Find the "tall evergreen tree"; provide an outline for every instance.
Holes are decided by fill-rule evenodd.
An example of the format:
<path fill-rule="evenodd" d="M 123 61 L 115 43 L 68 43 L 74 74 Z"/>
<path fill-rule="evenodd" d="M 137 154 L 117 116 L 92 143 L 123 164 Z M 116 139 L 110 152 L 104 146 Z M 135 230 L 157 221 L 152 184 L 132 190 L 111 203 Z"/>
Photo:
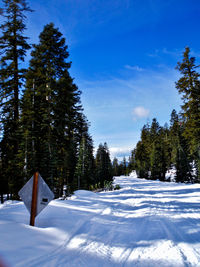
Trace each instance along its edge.
<path fill-rule="evenodd" d="M 22 155 L 26 160 L 25 168 L 29 177 L 31 172 L 38 170 L 54 190 L 56 186 L 59 195 L 61 195 L 63 183 L 68 185 L 73 184 L 74 175 L 77 159 L 78 147 L 81 141 L 81 137 L 83 133 L 87 133 L 88 129 L 87 121 L 82 113 L 82 107 L 80 103 L 80 92 L 70 76 L 68 71 L 70 67 L 71 63 L 66 61 L 69 55 L 68 48 L 62 35 L 55 26 L 51 23 L 46 25 L 39 37 L 39 45 L 34 45 L 34 49 L 31 54 L 30 66 L 27 75 L 27 83 L 23 98 L 22 113 L 22 121 L 24 136 L 24 141 L 21 145 Z"/>
<path fill-rule="evenodd" d="M 136 165 L 135 163 L 136 170 L 138 177 L 143 178 L 148 178 L 148 163 L 146 162 L 146 158 L 150 155 L 147 155 L 147 152 L 145 146 L 142 142 L 143 141 L 139 141 L 136 146 L 136 150 L 135 157 Z"/>
<path fill-rule="evenodd" d="M 119 165 L 118 160 L 116 157 L 113 159 L 112 166 L 113 172 L 113 176 L 118 176 L 119 174 Z"/>
<path fill-rule="evenodd" d="M 191 181 L 192 176 L 191 173 L 191 158 L 190 158 L 188 145 L 184 135 L 185 124 L 183 120 L 181 120 L 175 110 L 173 110 L 171 114 L 170 125 L 170 131 L 171 151 L 171 160 L 174 167 L 175 165 L 176 171 L 176 181 L 179 182 Z"/>
<path fill-rule="evenodd" d="M 56 166 L 56 173 L 57 187 L 59 187 L 59 192 L 63 192 L 62 191 L 63 184 L 73 187 L 74 183 L 73 184 L 74 175 L 77 159 L 78 148 L 81 142 L 82 136 L 84 135 L 86 136 L 88 132 L 88 125 L 85 117 L 82 113 L 82 109 L 80 103 L 80 92 L 67 72 L 57 81 L 56 88 L 54 96 L 53 115 L 53 139 L 52 144 L 54 144 L 54 150 L 55 152 L 53 156 Z"/>
<path fill-rule="evenodd" d="M 26 89 L 23 96 L 22 113 L 22 123 L 24 128 L 23 131 L 25 134 L 21 149 L 26 152 L 24 156 L 27 162 L 25 167 L 29 170 L 28 176 L 37 169 L 49 183 L 52 184 L 52 180 L 54 168 L 53 147 L 54 143 L 53 136 L 53 108 L 57 92 L 60 88 L 61 78 L 68 76 L 68 69 L 71 65 L 65 61 L 69 55 L 65 41 L 58 29 L 56 29 L 52 23 L 45 26 L 39 37 L 39 44 L 33 46 L 34 48 L 31 54 L 32 57 L 30 61 L 30 65 L 27 74 L 27 78 Z"/>
<path fill-rule="evenodd" d="M 136 169 L 136 163 L 135 159 L 136 149 L 133 149 L 131 152 L 131 156 L 129 157 L 128 168 L 129 173 L 133 172 L 132 171 Z"/>
<path fill-rule="evenodd" d="M 176 87 L 181 95 L 184 102 L 182 107 L 183 111 L 183 114 L 185 118 L 185 126 L 184 135 L 186 138 L 189 145 L 191 155 L 196 158 L 198 169 L 198 179 L 200 182 L 200 111 L 200 79 L 199 81 L 200 74 L 196 70 L 198 66 L 195 63 L 195 58 L 190 56 L 190 50 L 187 46 L 183 55 L 183 60 L 177 64 L 177 68 L 183 76 L 176 83 Z"/>
<path fill-rule="evenodd" d="M 128 174 L 128 170 L 127 166 L 128 168 L 127 163 L 125 156 L 124 155 L 122 164 L 123 166 L 123 174 L 126 175 Z"/>
<path fill-rule="evenodd" d="M 110 155 L 108 147 L 106 143 L 103 144 L 105 145 L 100 144 L 98 148 L 95 160 L 96 164 L 96 177 L 97 181 L 100 185 L 102 187 L 104 186 L 104 182 L 107 181 L 112 181 L 112 166 L 110 158 Z"/>
<path fill-rule="evenodd" d="M 150 169 L 151 173 L 151 178 L 154 179 L 159 179 L 160 177 L 161 163 L 160 165 L 161 157 L 161 150 L 159 136 L 160 127 L 159 124 L 155 118 L 154 118 L 152 122 L 151 128 L 150 131 L 152 148 L 151 149 L 150 159 L 151 165 Z"/>
<path fill-rule="evenodd" d="M 148 178 L 150 169 L 150 161 L 151 143 L 151 139 L 150 128 L 148 124 L 147 124 L 145 125 L 144 125 L 141 131 L 141 141 L 138 142 L 136 147 L 135 156 L 135 165 L 138 176 L 144 178 Z"/>
<path fill-rule="evenodd" d="M 1 138 L 2 136 L 1 145 L 2 177 L 3 180 L 8 179 L 8 185 L 10 193 L 16 196 L 19 189 L 23 182 L 20 173 L 18 157 L 19 143 L 19 99 L 20 89 L 22 85 L 26 70 L 20 67 L 20 63 L 23 62 L 27 51 L 30 47 L 24 34 L 26 27 L 24 23 L 26 18 L 25 13 L 31 10 L 25 0 L 3 0 L 4 6 L 2 15 L 5 20 L 0 27 L 1 31 L 0 42 L 1 55 L 0 62 L 0 86 L 1 90 L 0 97 L 1 121 Z"/>
<path fill-rule="evenodd" d="M 89 189 L 92 184 L 93 186 L 95 182 L 94 175 L 95 174 L 94 172 L 95 170 L 94 165 L 93 148 L 92 139 L 85 136 L 83 136 L 80 144 L 79 151 L 78 159 L 75 172 L 75 178 L 74 180 L 76 185 L 75 188 L 80 189 Z"/>

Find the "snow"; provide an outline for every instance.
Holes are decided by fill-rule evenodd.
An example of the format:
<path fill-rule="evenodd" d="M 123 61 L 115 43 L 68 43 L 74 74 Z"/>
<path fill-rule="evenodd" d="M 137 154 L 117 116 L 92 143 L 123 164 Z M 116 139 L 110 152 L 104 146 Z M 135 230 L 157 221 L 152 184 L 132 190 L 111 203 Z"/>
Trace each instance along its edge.
<path fill-rule="evenodd" d="M 114 183 L 121 186 L 120 190 L 95 193 L 83 190 L 76 191 L 74 195 L 68 200 L 53 200 L 36 218 L 36 227 L 29 226 L 29 214 L 23 202 L 9 201 L 0 206 L 0 267 L 2 260 L 8 267 L 71 266 L 92 267 L 99 266 L 104 267 L 109 266 L 136 266 L 161 267 L 166 266 L 170 267 L 177 266 L 200 266 L 200 184 L 165 183 L 136 178 L 136 174 L 132 173 L 130 177 L 115 177 Z"/>
<path fill-rule="evenodd" d="M 176 175 L 176 168 L 174 167 L 172 167 L 168 170 L 167 171 L 165 175 L 165 179 L 169 181 L 175 181 Z"/>

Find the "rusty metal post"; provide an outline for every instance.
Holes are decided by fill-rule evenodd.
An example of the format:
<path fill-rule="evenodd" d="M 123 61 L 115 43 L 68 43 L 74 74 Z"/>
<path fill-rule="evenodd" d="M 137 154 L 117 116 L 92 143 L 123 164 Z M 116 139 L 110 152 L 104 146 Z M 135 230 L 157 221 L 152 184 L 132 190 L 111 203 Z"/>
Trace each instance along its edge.
<path fill-rule="evenodd" d="M 30 225 L 33 226 L 34 226 L 37 209 L 37 201 L 38 185 L 38 178 L 39 174 L 37 171 L 35 174 L 34 172 L 33 182 L 32 197 L 31 212 L 30 221 Z"/>

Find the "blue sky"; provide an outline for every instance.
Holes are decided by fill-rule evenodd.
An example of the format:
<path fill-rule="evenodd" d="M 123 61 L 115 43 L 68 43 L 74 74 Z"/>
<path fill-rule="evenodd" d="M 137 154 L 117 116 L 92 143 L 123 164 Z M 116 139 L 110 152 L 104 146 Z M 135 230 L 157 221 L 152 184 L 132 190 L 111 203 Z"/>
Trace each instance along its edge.
<path fill-rule="evenodd" d="M 170 115 L 173 108 L 180 112 L 181 98 L 174 86 L 180 74 L 175 69 L 177 62 L 181 59 L 185 46 L 189 46 L 192 51 L 192 55 L 196 57 L 198 62 L 200 55 L 200 40 L 199 36 L 200 26 L 200 0 L 194 0 L 61 0 L 33 0 L 28 3 L 36 11 L 28 15 L 27 33 L 33 43 L 38 42 L 38 36 L 46 23 L 53 22 L 58 27 L 65 37 L 69 48 L 70 58 L 72 65 L 70 72 L 82 93 L 82 103 L 87 117 L 91 124 L 90 131 L 96 148 L 101 143 L 107 142 L 112 156 L 128 156 L 140 137 L 140 130 L 145 123 L 156 117 L 162 126 L 169 121 Z"/>

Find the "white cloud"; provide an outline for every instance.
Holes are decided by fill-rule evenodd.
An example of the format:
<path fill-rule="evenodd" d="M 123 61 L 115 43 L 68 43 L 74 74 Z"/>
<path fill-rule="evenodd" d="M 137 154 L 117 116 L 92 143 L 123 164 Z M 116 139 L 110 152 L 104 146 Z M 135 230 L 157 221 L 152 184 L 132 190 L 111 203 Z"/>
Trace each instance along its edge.
<path fill-rule="evenodd" d="M 150 112 L 149 110 L 144 108 L 145 107 L 139 106 L 134 108 L 132 113 L 133 115 L 133 119 L 136 120 L 142 118 L 146 118 L 148 117 Z"/>
<path fill-rule="evenodd" d="M 151 53 L 148 54 L 149 57 L 162 57 L 164 55 L 170 56 L 176 58 L 176 59 L 180 58 L 180 57 L 183 53 L 183 49 L 172 49 L 170 50 L 164 47 L 165 48 L 160 49 L 156 49 Z"/>
<path fill-rule="evenodd" d="M 137 66 L 125 65 L 125 68 L 131 70 L 137 71 L 140 72 L 144 70 L 144 69 L 136 65 Z"/>

